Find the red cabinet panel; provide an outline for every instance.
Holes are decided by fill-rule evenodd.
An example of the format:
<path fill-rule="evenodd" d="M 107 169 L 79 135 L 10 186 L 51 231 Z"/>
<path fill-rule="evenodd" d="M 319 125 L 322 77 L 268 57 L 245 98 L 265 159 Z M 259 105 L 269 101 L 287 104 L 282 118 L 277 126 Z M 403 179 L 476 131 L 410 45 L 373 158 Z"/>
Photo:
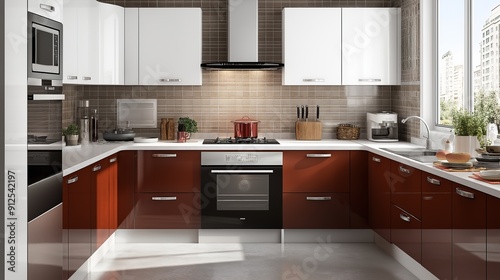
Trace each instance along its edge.
<path fill-rule="evenodd" d="M 286 229 L 318 229 L 349 228 L 349 193 L 283 193 L 283 227 Z"/>
<path fill-rule="evenodd" d="M 452 182 L 428 173 L 422 172 L 422 265 L 433 274 L 440 279 L 452 279 L 452 245 Z"/>
<path fill-rule="evenodd" d="M 392 204 L 391 213 L 391 242 L 407 253 L 407 254 L 420 263 L 421 261 L 421 221 L 407 212 L 400 208 Z"/>
<path fill-rule="evenodd" d="M 137 151 L 137 192 L 195 192 L 200 190 L 200 177 L 201 155 L 200 151 Z"/>
<path fill-rule="evenodd" d="M 200 227 L 200 198 L 199 193 L 136 193 L 135 216 L 135 228 L 140 229 L 196 229 Z"/>
<path fill-rule="evenodd" d="M 349 151 L 284 151 L 283 156 L 283 192 L 349 192 Z"/>
<path fill-rule="evenodd" d="M 489 195 L 487 197 L 487 262 L 487 279 L 495 279 L 500 277 L 500 199 Z"/>
<path fill-rule="evenodd" d="M 109 166 L 109 159 L 106 158 L 90 166 L 91 172 L 92 205 L 92 252 L 98 249 L 110 235 L 110 195 L 109 172 L 108 168 Z"/>
<path fill-rule="evenodd" d="M 486 194 L 455 183 L 452 184 L 453 192 L 453 198 L 452 202 L 453 210 L 452 220 L 453 228 L 453 275 L 454 279 L 486 279 Z"/>
<path fill-rule="evenodd" d="M 378 234 L 389 242 L 390 242 L 390 211 L 391 207 L 390 186 L 390 180 L 391 176 L 390 171 L 390 160 L 372 153 L 369 153 L 368 159 L 369 199 L 369 222 L 372 229 Z"/>
<path fill-rule="evenodd" d="M 132 229 L 134 226 L 134 197 L 136 177 L 137 170 L 136 166 L 137 158 L 137 151 L 121 151 L 118 155 L 118 203 L 117 224 L 120 229 Z"/>
<path fill-rule="evenodd" d="M 367 162 L 368 152 L 364 151 L 350 151 L 350 227 L 356 229 L 364 229 L 369 228 L 368 221 L 368 160 Z"/>
<path fill-rule="evenodd" d="M 421 171 L 412 167 L 400 163 L 395 161 L 391 161 L 391 202 L 421 220 Z"/>

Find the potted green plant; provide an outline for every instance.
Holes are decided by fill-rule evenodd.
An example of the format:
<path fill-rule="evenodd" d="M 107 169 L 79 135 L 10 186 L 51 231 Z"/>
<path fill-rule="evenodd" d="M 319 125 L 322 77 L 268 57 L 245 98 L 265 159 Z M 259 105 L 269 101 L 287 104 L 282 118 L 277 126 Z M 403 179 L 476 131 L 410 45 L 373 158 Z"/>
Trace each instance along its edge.
<path fill-rule="evenodd" d="M 63 129 L 62 133 L 65 137 L 67 145 L 70 146 L 76 145 L 78 144 L 79 132 L 79 128 L 76 124 L 72 123 L 69 126 L 64 129 Z"/>
<path fill-rule="evenodd" d="M 190 138 L 192 133 L 196 133 L 198 130 L 196 121 L 188 117 L 180 117 L 178 121 L 179 124 L 183 124 L 186 132 L 188 133 L 186 138 L 188 139 Z"/>
<path fill-rule="evenodd" d="M 455 152 L 467 152 L 474 156 L 476 148 L 483 147 L 486 145 L 485 138 L 487 124 L 488 120 L 479 112 L 470 112 L 463 109 L 452 111 L 452 124 L 454 129 L 455 139 Z"/>

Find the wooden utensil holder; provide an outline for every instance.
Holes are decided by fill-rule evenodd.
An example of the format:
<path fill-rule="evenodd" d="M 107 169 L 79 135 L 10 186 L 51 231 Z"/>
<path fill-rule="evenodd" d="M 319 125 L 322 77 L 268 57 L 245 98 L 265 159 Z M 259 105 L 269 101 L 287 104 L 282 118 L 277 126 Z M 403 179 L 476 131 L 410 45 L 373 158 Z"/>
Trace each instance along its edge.
<path fill-rule="evenodd" d="M 296 136 L 296 140 L 321 140 L 322 138 L 322 126 L 321 122 L 317 121 L 296 121 L 296 128 L 295 132 Z"/>

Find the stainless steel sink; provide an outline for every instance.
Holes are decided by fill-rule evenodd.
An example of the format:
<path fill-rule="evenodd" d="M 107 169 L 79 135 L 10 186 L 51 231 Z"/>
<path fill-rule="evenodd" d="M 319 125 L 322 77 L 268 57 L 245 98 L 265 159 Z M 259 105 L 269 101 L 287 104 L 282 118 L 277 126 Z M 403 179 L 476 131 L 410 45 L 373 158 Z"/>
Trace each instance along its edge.
<path fill-rule="evenodd" d="M 381 149 L 395 154 L 415 160 L 420 162 L 427 163 L 431 163 L 437 160 L 435 156 L 437 152 L 437 150 L 431 150 L 423 148 L 381 148 Z"/>

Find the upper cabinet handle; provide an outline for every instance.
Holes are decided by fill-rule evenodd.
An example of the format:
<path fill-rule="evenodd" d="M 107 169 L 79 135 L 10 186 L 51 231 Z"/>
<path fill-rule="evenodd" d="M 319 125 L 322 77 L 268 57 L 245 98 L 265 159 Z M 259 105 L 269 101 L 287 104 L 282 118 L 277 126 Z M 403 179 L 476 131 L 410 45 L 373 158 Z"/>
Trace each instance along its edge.
<path fill-rule="evenodd" d="M 381 79 L 358 79 L 359 82 L 381 82 Z"/>
<path fill-rule="evenodd" d="M 325 79 L 321 78 L 306 78 L 301 81 L 305 82 L 325 82 Z"/>
<path fill-rule="evenodd" d="M 328 158 L 332 156 L 331 154 L 307 154 L 306 157 L 311 158 Z"/>
<path fill-rule="evenodd" d="M 162 78 L 158 80 L 161 82 L 181 82 L 182 80 L 178 78 Z"/>
<path fill-rule="evenodd" d="M 92 171 L 95 172 L 101 170 L 102 166 L 101 165 L 97 165 L 93 167 Z"/>
<path fill-rule="evenodd" d="M 404 167 L 400 165 L 399 168 L 399 170 L 403 173 L 409 174 L 411 173 L 410 169 Z"/>
<path fill-rule="evenodd" d="M 113 163 L 117 161 L 117 158 L 115 157 L 113 158 L 112 158 L 108 161 L 111 163 Z"/>
<path fill-rule="evenodd" d="M 55 12 L 55 7 L 50 5 L 44 4 L 40 4 L 40 8 L 49 12 Z"/>
<path fill-rule="evenodd" d="M 152 157 L 159 158 L 174 158 L 178 156 L 175 154 L 153 154 Z"/>
<path fill-rule="evenodd" d="M 72 76 L 71 75 L 67 76 L 67 79 L 70 80 L 75 80 L 79 77 L 75 76 Z"/>
<path fill-rule="evenodd" d="M 381 159 L 376 157 L 372 157 L 372 161 L 380 163 L 381 161 Z"/>
<path fill-rule="evenodd" d="M 469 192 L 462 190 L 458 188 L 456 188 L 456 193 L 461 196 L 467 198 L 472 199 L 476 198 L 475 197 L 474 193 Z"/>
<path fill-rule="evenodd" d="M 85 76 L 81 78 L 83 79 L 82 80 L 88 81 L 91 80 L 91 77 Z"/>
<path fill-rule="evenodd" d="M 439 185 L 437 186 L 441 185 L 440 180 L 435 179 L 430 177 L 431 176 L 427 176 L 427 182 L 432 183 L 430 184 Z"/>
<path fill-rule="evenodd" d="M 74 183 L 78 181 L 78 176 L 76 176 L 67 180 L 67 183 L 70 184 Z"/>

